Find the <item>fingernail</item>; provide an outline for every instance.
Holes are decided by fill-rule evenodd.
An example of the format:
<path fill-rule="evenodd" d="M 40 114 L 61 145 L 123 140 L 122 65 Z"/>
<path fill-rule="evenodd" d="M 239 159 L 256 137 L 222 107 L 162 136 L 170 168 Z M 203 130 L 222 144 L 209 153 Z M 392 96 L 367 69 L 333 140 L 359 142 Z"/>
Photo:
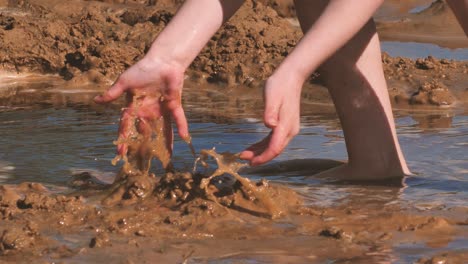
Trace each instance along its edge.
<path fill-rule="evenodd" d="M 277 125 L 277 120 L 273 118 L 269 119 L 268 119 L 266 123 L 267 123 L 267 126 L 271 128 L 272 127 L 278 126 Z"/>

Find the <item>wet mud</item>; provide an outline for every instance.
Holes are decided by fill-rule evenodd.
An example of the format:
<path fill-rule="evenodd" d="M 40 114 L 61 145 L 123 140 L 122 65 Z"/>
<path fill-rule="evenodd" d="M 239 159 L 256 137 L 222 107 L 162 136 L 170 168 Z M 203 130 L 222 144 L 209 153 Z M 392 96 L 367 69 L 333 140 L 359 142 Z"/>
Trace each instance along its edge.
<path fill-rule="evenodd" d="M 116 144 L 129 144 L 127 156 L 120 156 L 122 167 L 113 183 L 105 182 L 92 172 L 82 172 L 73 176 L 66 191 L 57 193 L 39 183 L 27 182 L 16 185 L 0 185 L 0 263 L 110 262 L 121 263 L 204 263 L 210 261 L 256 261 L 260 263 L 322 263 L 327 261 L 361 263 L 407 262 L 397 250 L 400 245 L 410 244 L 432 249 L 410 260 L 419 263 L 461 263 L 468 257 L 465 250 L 444 251 L 448 245 L 468 236 L 467 208 L 416 210 L 402 207 L 392 199 L 381 201 L 350 194 L 346 203 L 329 207 L 313 206 L 306 203 L 302 194 L 284 186 L 264 180 L 252 180 L 245 176 L 249 174 L 264 175 L 307 169 L 310 175 L 337 166 L 342 162 L 325 160 L 297 160 L 256 168 L 244 168 L 235 154 L 201 150 L 193 170 L 180 171 L 171 164 L 167 141 L 164 136 L 164 119 L 153 120 L 148 125 L 152 133 L 142 134 L 137 119 L 132 119 L 130 137 L 117 139 Z M 141 58 L 157 35 L 170 20 L 183 0 L 138 0 L 68 1 L 48 0 L 0 1 L 0 71 L 4 76 L 0 85 L 0 105 L 14 107 L 70 107 L 89 103 L 96 92 L 102 91 L 124 70 Z M 213 122 L 217 120 L 235 120 L 239 115 L 261 116 L 262 84 L 301 37 L 294 15 L 293 1 L 247 1 L 241 9 L 212 39 L 186 72 L 186 86 L 199 88 L 185 90 L 184 104 L 209 102 L 212 108 L 190 109 L 193 113 Z M 391 57 L 383 52 L 382 59 L 393 106 L 402 109 L 467 109 L 468 95 L 467 82 L 468 62 L 430 57 L 413 60 L 402 57 Z M 383 39 L 389 40 L 430 42 L 449 47 L 468 47 L 467 42 L 444 1 L 387 1 L 377 15 L 378 29 Z M 332 102 L 317 73 L 306 84 L 302 95 L 303 111 L 333 113 Z M 450 126 L 451 117 L 434 115 L 418 118 L 421 128 Z M 422 3 L 428 4 L 427 8 L 414 13 L 407 12 Z M 167 173 L 156 174 L 150 169 L 153 162 Z M 14 78 L 27 75 L 28 82 L 18 86 Z M 398 183 L 389 196 L 396 198 L 403 186 Z M 60 94 L 52 91 L 57 86 L 64 87 Z"/>
<path fill-rule="evenodd" d="M 171 136 L 167 129 L 165 117 L 145 118 L 138 116 L 138 105 L 142 99 L 140 95 L 134 95 L 132 102 L 136 109 L 121 123 L 120 130 L 125 129 L 120 135 L 119 139 L 113 143 L 121 149 L 126 149 L 111 162 L 115 165 L 119 160 L 124 161 L 120 171 L 110 189 L 112 193 L 103 199 L 103 204 L 108 206 L 123 202 L 128 203 L 134 203 L 139 200 L 147 197 L 153 193 L 163 202 L 167 200 L 172 202 L 171 207 L 179 207 L 194 200 L 202 199 L 209 200 L 220 206 L 234 207 L 240 210 L 247 211 L 274 219 L 286 214 L 295 202 L 288 202 L 284 204 L 275 202 L 272 196 L 280 197 L 282 193 L 276 188 L 270 186 L 267 181 L 263 180 L 256 183 L 237 174 L 240 169 L 248 165 L 240 162 L 239 155 L 226 152 L 219 154 L 214 149 L 208 150 L 201 150 L 199 155 L 194 162 L 193 172 L 179 172 L 175 170 L 171 160 L 172 145 L 169 141 Z M 159 179 L 150 171 L 153 160 L 158 160 L 166 173 Z M 186 140 L 194 156 L 195 152 L 191 140 Z M 209 160 L 213 160 L 215 164 L 209 174 Z M 197 167 L 205 168 L 204 173 L 197 172 Z M 159 101 L 164 99 L 161 95 L 155 95 Z M 282 195 L 287 198 L 287 194 Z"/>
<path fill-rule="evenodd" d="M 76 185 L 81 190 L 65 195 L 52 194 L 46 187 L 36 183 L 25 183 L 15 186 L 0 186 L 0 211 L 2 219 L 0 223 L 0 257 L 3 263 L 24 263 L 38 260 L 55 262 L 63 260 L 79 262 L 119 261 L 139 261 L 148 262 L 152 259 L 174 262 L 211 260 L 258 255 L 268 259 L 284 258 L 277 263 L 320 263 L 328 259 L 341 260 L 393 261 L 399 258 L 392 253 L 392 246 L 399 243 L 421 243 L 433 248 L 445 247 L 457 236 L 466 237 L 466 220 L 443 216 L 442 212 L 432 212 L 431 216 L 403 210 L 394 205 L 350 203 L 339 208 L 325 208 L 305 206 L 296 194 L 288 189 L 272 186 L 263 181 L 255 184 L 255 188 L 268 190 L 277 207 L 280 201 L 287 211 L 272 221 L 270 212 L 258 210 L 266 208 L 264 203 L 256 204 L 253 194 L 239 186 L 223 191 L 223 194 L 214 192 L 214 184 L 208 191 L 193 187 L 192 181 L 198 184 L 199 177 L 185 173 L 172 173 L 160 178 L 156 193 L 136 203 L 122 203 L 111 206 L 103 206 L 99 201 L 106 189 L 98 184 Z M 446 252 L 435 256 L 430 255 L 420 259 L 418 263 L 430 263 L 440 259 L 450 261 L 462 260 L 467 252 Z M 81 182 L 92 181 L 93 175 L 79 175 L 76 180 Z M 183 191 L 188 186 L 189 196 L 176 191 Z M 314 247 L 312 251 L 300 252 L 309 247 Z M 221 178 L 222 184 L 232 181 Z M 101 190 L 92 194 L 91 190 Z M 283 244 L 291 240 L 291 245 Z"/>

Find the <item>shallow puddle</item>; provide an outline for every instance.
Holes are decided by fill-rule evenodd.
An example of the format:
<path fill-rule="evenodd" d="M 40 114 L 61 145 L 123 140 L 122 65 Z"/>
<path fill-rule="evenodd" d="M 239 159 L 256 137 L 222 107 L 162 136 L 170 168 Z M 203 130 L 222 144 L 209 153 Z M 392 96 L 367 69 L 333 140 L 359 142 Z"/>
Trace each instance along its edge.
<path fill-rule="evenodd" d="M 311 177 L 310 167 L 304 171 L 304 163 L 300 159 L 309 159 L 306 164 L 322 159 L 345 160 L 346 154 L 343 136 L 333 111 L 329 110 L 318 113 L 305 107 L 303 115 L 301 132 L 276 161 L 284 164 L 281 170 L 264 170 L 260 173 L 243 174 L 254 180 L 265 178 L 271 182 L 283 184 L 295 190 L 304 197 L 306 205 L 323 208 L 347 207 L 352 208 L 378 208 L 389 205 L 423 212 L 433 210 L 449 214 L 456 208 L 465 208 L 468 197 L 468 116 L 466 111 L 453 109 L 444 111 L 396 110 L 398 134 L 411 169 L 416 175 L 406 178 L 404 187 L 392 184 L 374 185 L 338 184 Z M 0 142 L 2 149 L 0 153 L 0 180 L 2 184 L 15 184 L 27 181 L 41 182 L 55 192 L 68 192 L 72 175 L 82 172 L 87 172 L 104 182 L 111 183 L 118 169 L 110 164 L 116 149 L 112 143 L 116 136 L 119 113 L 118 107 L 103 108 L 67 99 L 67 103 L 56 107 L 47 100 L 58 97 L 55 92 L 44 97 L 43 104 L 25 105 L 17 103 L 13 106 L 4 107 L 0 114 L 1 133 Z M 194 146 L 198 150 L 215 147 L 218 152 L 228 151 L 236 153 L 265 136 L 268 131 L 253 113 L 237 113 L 234 118 L 222 117 L 224 109 L 220 108 L 208 115 L 188 111 L 190 128 Z M 251 263 L 267 263 L 276 258 L 299 263 L 308 259 L 306 252 L 296 249 L 299 258 L 266 246 L 264 250 L 252 244 L 255 250 L 241 247 L 227 250 L 223 256 L 216 258 L 215 262 L 230 263 L 246 262 Z M 401 260 L 415 261 L 414 254 L 424 256 L 433 250 L 426 245 L 402 244 L 396 244 L 390 253 L 374 253 Z M 188 171 L 192 169 L 194 159 L 190 150 L 182 140 L 175 141 L 174 164 L 176 168 Z M 468 241 L 463 236 L 445 245 L 440 250 L 454 250 L 463 249 Z M 194 263 L 204 263 L 210 256 L 203 257 L 203 249 L 198 249 L 198 258 L 193 258 Z M 202 109 L 205 105 L 190 101 L 191 109 Z M 162 173 L 161 166 L 156 163 L 152 169 L 157 175 Z M 318 241 L 294 236 L 291 245 L 297 244 L 301 239 Z M 92 94 L 75 94 L 81 98 L 89 98 Z M 89 255 L 89 259 L 100 259 Z M 376 259 L 374 255 L 368 259 Z"/>
<path fill-rule="evenodd" d="M 270 180 L 288 184 L 308 197 L 310 204 L 331 205 L 354 196 L 363 197 L 367 200 L 386 200 L 423 208 L 463 206 L 468 199 L 468 144 L 468 116 L 464 113 L 456 113 L 448 111 L 428 112 L 422 111 L 410 112 L 396 111 L 398 134 L 410 166 L 415 175 L 405 180 L 407 187 L 397 190 L 393 187 L 378 186 L 374 187 L 329 184 L 321 180 L 312 178 L 304 178 L 310 174 L 304 173 L 304 169 L 292 166 L 282 171 L 269 171 L 258 174 L 252 173 L 248 176 L 257 179 L 263 176 Z M 112 143 L 116 136 L 119 113 L 118 109 L 107 109 L 78 105 L 58 109 L 50 107 L 12 110 L 0 112 L 0 122 L 2 129 L 0 161 L 0 180 L 4 183 L 19 183 L 25 181 L 34 181 L 58 188 L 66 185 L 72 175 L 80 172 L 87 171 L 102 178 L 107 182 L 111 181 L 117 169 L 110 164 L 115 152 L 115 147 Z M 200 118 L 189 113 L 189 123 L 195 149 L 199 150 L 214 147 L 220 152 L 229 151 L 234 153 L 239 152 L 266 135 L 268 131 L 259 120 L 250 116 L 209 120 L 209 117 Z M 312 112 L 303 115 L 301 132 L 290 144 L 276 162 L 305 159 L 322 159 L 347 160 L 343 135 L 333 114 L 317 114 Z M 174 159 L 175 167 L 184 170 L 190 170 L 193 166 L 193 156 L 184 141 L 176 140 L 174 148 Z M 162 172 L 158 163 L 154 168 L 157 174 Z"/>

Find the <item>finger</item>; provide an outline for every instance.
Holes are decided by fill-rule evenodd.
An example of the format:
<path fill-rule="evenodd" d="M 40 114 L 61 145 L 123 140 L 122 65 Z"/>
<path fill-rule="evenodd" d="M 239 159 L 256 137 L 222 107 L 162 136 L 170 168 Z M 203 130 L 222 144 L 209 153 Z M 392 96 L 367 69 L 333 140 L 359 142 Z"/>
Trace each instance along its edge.
<path fill-rule="evenodd" d="M 254 166 L 262 164 L 267 162 L 273 159 L 279 155 L 283 151 L 290 139 L 287 132 L 282 126 L 279 126 L 274 129 L 270 140 L 267 148 L 259 155 L 257 155 L 251 159 L 251 165 Z"/>
<path fill-rule="evenodd" d="M 169 115 L 163 115 L 164 123 L 163 131 L 162 132 L 164 133 L 166 141 L 166 147 L 169 152 L 169 153 L 172 157 L 173 143 L 173 136 L 172 123 L 171 116 Z"/>
<path fill-rule="evenodd" d="M 94 99 L 95 102 L 101 104 L 107 103 L 112 101 L 116 99 L 122 95 L 125 92 L 126 88 L 120 78 L 108 89 L 108 90 L 101 95 L 96 96 Z"/>
<path fill-rule="evenodd" d="M 169 111 L 175 123 L 178 130 L 178 133 L 181 138 L 185 140 L 189 139 L 190 137 L 188 129 L 188 123 L 181 103 L 182 93 L 183 81 L 174 81 L 174 79 L 166 79 L 167 85 L 167 89 L 163 91 L 163 94 L 165 99 L 164 104 L 165 110 Z"/>
<path fill-rule="evenodd" d="M 264 94 L 265 100 L 264 122 L 268 128 L 273 128 L 277 126 L 278 125 L 279 117 L 279 112 L 281 105 L 281 96 L 276 96 L 272 94 L 271 93 L 268 89 L 269 88 L 265 88 L 265 96 Z"/>
<path fill-rule="evenodd" d="M 139 119 L 138 117 L 138 131 L 145 139 L 150 138 L 152 133 L 151 120 L 148 120 L 140 117 Z"/>
<path fill-rule="evenodd" d="M 128 151 L 128 144 L 119 144 L 117 147 L 117 154 L 121 156 L 121 157 L 125 157 L 123 156 L 127 155 Z"/>
<path fill-rule="evenodd" d="M 240 154 L 240 159 L 247 160 L 251 160 L 253 157 L 258 155 L 264 151 L 268 146 L 272 134 L 271 131 L 269 135 L 258 142 L 255 143 L 242 152 Z"/>
<path fill-rule="evenodd" d="M 181 105 L 175 109 L 171 111 L 171 114 L 177 127 L 179 136 L 183 139 L 186 140 L 190 138 L 190 135 L 188 129 L 188 123 L 183 109 Z"/>
<path fill-rule="evenodd" d="M 132 108 L 126 108 L 122 113 L 119 126 L 119 134 L 118 141 L 121 141 L 126 142 L 128 139 L 131 128 L 133 124 L 132 123 L 133 118 L 132 117 Z M 119 143 L 117 147 L 117 151 L 118 155 L 126 155 L 128 150 L 128 144 L 126 143 Z"/>

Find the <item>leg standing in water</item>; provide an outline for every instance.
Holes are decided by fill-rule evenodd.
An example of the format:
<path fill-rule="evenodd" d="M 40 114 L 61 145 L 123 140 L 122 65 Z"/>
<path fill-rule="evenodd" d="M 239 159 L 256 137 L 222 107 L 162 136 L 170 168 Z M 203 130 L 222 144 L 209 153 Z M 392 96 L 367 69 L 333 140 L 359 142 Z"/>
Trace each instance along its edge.
<path fill-rule="evenodd" d="M 402 177 L 410 173 L 400 148 L 395 131 L 394 121 L 382 67 L 379 42 L 371 16 L 380 5 L 381 1 L 364 1 L 358 5 L 348 0 L 320 1 L 295 0 L 296 8 L 304 36 L 297 46 L 283 62 L 268 81 L 265 90 L 266 105 L 265 114 L 265 124 L 272 129 L 271 135 L 241 155 L 256 165 L 269 160 L 279 154 L 293 136 L 298 132 L 300 91 L 306 78 L 323 63 L 321 73 L 325 79 L 340 118 L 344 132 L 349 159 L 347 164 L 323 173 L 322 176 L 343 178 L 351 180 L 377 180 Z"/>
<path fill-rule="evenodd" d="M 339 167 L 323 173 L 322 176 L 335 176 L 350 179 L 376 180 L 380 179 L 401 177 L 410 173 L 402 153 L 396 134 L 393 116 L 382 65 L 381 58 L 380 44 L 373 20 L 371 18 L 353 38 L 323 64 L 319 70 L 332 97 L 343 128 L 349 159 L 348 163 Z M 296 0 L 299 19 L 304 32 L 311 28 L 316 18 L 310 15 L 318 9 L 325 9 L 328 1 L 314 1 L 314 6 L 303 0 Z"/>

